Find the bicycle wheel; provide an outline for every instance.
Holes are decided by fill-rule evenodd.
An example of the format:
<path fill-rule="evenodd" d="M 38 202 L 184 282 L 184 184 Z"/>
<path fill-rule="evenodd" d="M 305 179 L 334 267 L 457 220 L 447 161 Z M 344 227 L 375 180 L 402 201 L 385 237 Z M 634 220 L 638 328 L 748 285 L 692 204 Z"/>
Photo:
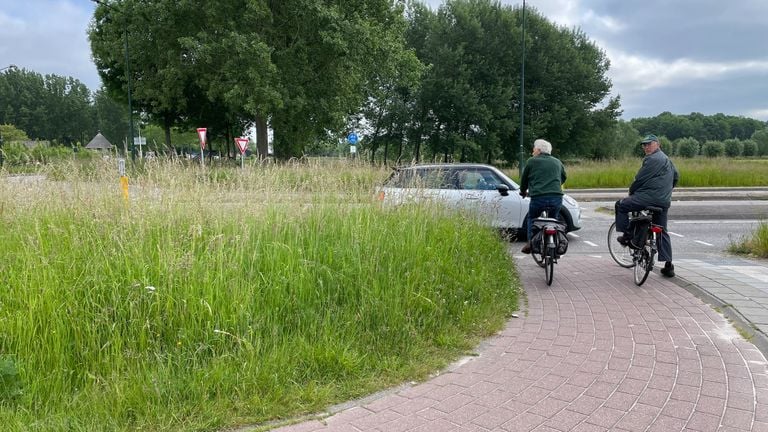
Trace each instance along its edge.
<path fill-rule="evenodd" d="M 637 286 L 641 286 L 646 280 L 651 270 L 653 265 L 650 251 L 650 247 L 647 246 L 637 252 L 637 258 L 634 269 L 634 281 Z"/>
<path fill-rule="evenodd" d="M 531 255 L 536 263 L 541 267 L 545 267 L 545 258 L 544 253 L 546 249 L 545 248 L 543 244 L 539 244 L 539 251 L 541 251 L 537 253 L 532 250 Z"/>
<path fill-rule="evenodd" d="M 544 259 L 545 279 L 548 286 L 552 284 L 554 273 L 554 262 L 555 264 L 554 252 L 555 252 L 553 248 L 549 248 L 546 254 Z"/>
<path fill-rule="evenodd" d="M 634 265 L 632 249 L 627 246 L 622 245 L 617 241 L 618 235 L 616 231 L 615 221 L 610 227 L 608 231 L 608 235 L 607 239 L 609 252 L 615 262 L 622 267 L 626 268 L 630 268 Z"/>

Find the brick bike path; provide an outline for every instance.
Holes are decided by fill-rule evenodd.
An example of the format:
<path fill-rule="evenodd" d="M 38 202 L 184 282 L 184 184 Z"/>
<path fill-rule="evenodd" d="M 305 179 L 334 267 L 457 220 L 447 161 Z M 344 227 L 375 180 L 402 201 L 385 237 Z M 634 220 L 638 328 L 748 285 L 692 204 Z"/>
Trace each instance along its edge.
<path fill-rule="evenodd" d="M 355 403 L 330 416 L 276 429 L 281 432 L 334 431 L 551 431 L 768 431 L 768 361 L 753 344 L 744 339 L 724 317 L 674 281 L 653 272 L 642 287 L 634 286 L 631 270 L 616 266 L 607 255 L 600 258 L 574 254 L 565 256 L 556 266 L 553 286 L 545 286 L 544 273 L 529 257 L 515 257 L 526 294 L 521 300 L 520 318 L 512 318 L 501 332 L 478 347 L 476 356 L 459 362 L 433 379 Z"/>

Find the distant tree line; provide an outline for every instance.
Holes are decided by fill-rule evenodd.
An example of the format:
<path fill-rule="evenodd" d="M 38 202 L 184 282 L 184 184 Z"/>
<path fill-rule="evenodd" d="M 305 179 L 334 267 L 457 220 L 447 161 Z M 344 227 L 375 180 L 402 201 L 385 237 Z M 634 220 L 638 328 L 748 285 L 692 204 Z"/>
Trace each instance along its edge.
<path fill-rule="evenodd" d="M 359 151 L 373 163 L 401 163 L 414 160 L 477 161 L 511 164 L 529 154 L 532 141 L 539 136 L 553 141 L 558 156 L 605 159 L 637 154 L 640 134 L 654 133 L 665 138 L 669 152 L 686 156 L 697 141 L 697 154 L 716 154 L 722 141 L 722 154 L 766 155 L 761 135 L 767 123 L 735 116 L 663 113 L 655 117 L 621 121 L 620 97 L 610 98 L 609 59 L 581 30 L 559 27 L 530 6 L 524 10 L 489 0 L 452 0 L 433 10 L 419 3 L 401 0 L 246 0 L 162 2 L 126 0 L 97 6 L 88 32 L 94 60 L 105 87 L 92 94 L 77 80 L 10 70 L 0 76 L 0 123 L 13 124 L 30 136 L 65 145 L 84 140 L 100 129 L 111 141 L 127 137 L 127 66 L 130 76 L 134 114 L 166 151 L 184 144 L 196 127 L 207 126 L 210 140 L 224 143 L 224 154 L 235 155 L 233 139 L 251 124 L 257 129 L 259 154 L 267 154 L 267 130 L 274 131 L 274 152 L 280 158 L 343 152 L 348 144 L 343 140 L 351 130 L 360 134 Z M 525 22 L 525 93 L 521 90 L 524 18 Z M 125 64 L 124 34 L 128 34 L 130 65 Z"/>

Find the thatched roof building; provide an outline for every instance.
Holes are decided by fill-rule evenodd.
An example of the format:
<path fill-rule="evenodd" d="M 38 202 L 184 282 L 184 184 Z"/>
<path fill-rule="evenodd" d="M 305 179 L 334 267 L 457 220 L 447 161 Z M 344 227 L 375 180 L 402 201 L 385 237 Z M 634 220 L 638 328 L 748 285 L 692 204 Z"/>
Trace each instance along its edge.
<path fill-rule="evenodd" d="M 111 150 L 114 146 L 99 132 L 85 147 L 86 149 L 105 150 Z"/>

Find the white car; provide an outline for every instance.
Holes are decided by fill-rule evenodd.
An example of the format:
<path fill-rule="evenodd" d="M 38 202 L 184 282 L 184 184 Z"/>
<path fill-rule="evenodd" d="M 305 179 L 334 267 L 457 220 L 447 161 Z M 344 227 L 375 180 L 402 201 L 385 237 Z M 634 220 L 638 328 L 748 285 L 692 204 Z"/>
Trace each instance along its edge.
<path fill-rule="evenodd" d="M 527 216 L 530 200 L 519 195 L 519 185 L 493 166 L 481 164 L 423 164 L 396 168 L 378 192 L 378 198 L 386 205 L 399 205 L 418 202 L 438 202 L 452 209 L 471 212 L 493 227 L 514 233 L 521 239 L 526 238 Z M 576 201 L 566 194 L 558 217 L 567 227 L 567 231 L 575 231 L 581 228 L 581 209 Z"/>

